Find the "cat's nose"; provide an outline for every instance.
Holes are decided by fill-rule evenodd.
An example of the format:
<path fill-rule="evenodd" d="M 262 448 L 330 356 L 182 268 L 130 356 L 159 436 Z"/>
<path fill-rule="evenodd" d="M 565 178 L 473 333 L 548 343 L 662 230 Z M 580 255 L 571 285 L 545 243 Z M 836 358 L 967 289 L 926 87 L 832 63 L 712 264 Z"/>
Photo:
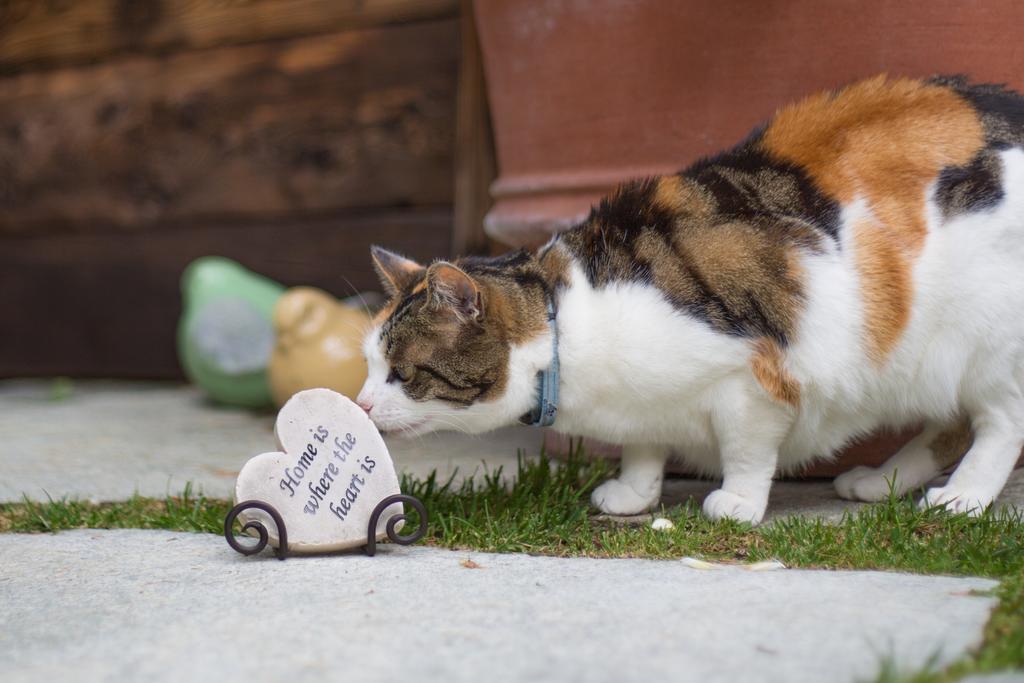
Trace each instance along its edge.
<path fill-rule="evenodd" d="M 368 415 L 373 407 L 373 403 L 365 398 L 358 398 L 357 403 Z"/>

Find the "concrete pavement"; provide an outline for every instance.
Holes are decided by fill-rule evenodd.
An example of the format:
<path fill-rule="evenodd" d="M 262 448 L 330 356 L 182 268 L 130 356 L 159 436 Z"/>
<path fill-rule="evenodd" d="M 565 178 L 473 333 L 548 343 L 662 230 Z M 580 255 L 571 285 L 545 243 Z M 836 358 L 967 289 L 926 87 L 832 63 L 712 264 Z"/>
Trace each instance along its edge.
<path fill-rule="evenodd" d="M 775 681 L 787 683 L 870 680 L 886 656 L 907 672 L 920 668 L 934 656 L 941 666 L 979 643 L 993 601 L 990 580 L 875 572 L 695 570 L 678 561 L 606 560 L 456 552 L 428 548 L 383 546 L 373 559 L 358 554 L 278 560 L 237 556 L 219 536 L 137 530 L 81 531 L 49 535 L 0 534 L 0 680 L 155 681 L 522 681 Z"/>

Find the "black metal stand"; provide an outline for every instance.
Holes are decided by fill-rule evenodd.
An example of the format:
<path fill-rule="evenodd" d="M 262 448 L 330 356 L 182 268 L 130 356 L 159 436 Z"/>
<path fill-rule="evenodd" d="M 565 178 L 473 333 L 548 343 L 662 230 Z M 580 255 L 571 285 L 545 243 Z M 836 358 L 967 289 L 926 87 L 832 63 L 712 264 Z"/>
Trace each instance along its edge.
<path fill-rule="evenodd" d="M 267 546 L 269 538 L 268 531 L 260 521 L 252 520 L 243 525 L 242 532 L 252 529 L 256 530 L 259 536 L 258 542 L 253 545 L 243 545 L 239 543 L 233 532 L 233 526 L 236 518 L 242 511 L 253 508 L 261 510 L 270 515 L 274 522 L 278 532 L 278 546 L 275 550 L 279 560 L 284 560 L 287 554 L 287 531 L 282 518 L 274 507 L 261 501 L 251 500 L 239 503 L 231 509 L 225 519 L 224 531 L 226 539 L 231 548 L 244 555 L 253 555 L 259 553 Z"/>
<path fill-rule="evenodd" d="M 224 530 L 225 539 L 231 548 L 240 553 L 247 556 L 256 554 L 265 549 L 269 541 L 269 533 L 263 523 L 257 520 L 251 520 L 243 525 L 242 532 L 252 529 L 257 532 L 259 539 L 254 545 L 242 545 L 237 539 L 233 531 L 235 520 L 241 512 L 247 509 L 258 509 L 264 511 L 272 518 L 278 533 L 278 545 L 275 552 L 279 560 L 284 560 L 288 556 L 287 530 L 282 517 L 274 507 L 262 501 L 252 500 L 238 503 L 230 510 L 225 519 Z M 419 540 L 425 535 L 427 528 L 427 516 L 424 504 L 412 495 L 396 494 L 385 498 L 376 505 L 369 519 L 366 544 L 363 549 L 368 556 L 374 556 L 376 552 L 376 529 L 380 517 L 386 508 L 396 503 L 407 503 L 415 509 L 420 519 L 418 528 L 409 535 L 399 535 L 395 529 L 398 523 L 408 519 L 408 514 L 404 511 L 389 518 L 386 525 L 386 534 L 391 542 L 401 545 L 409 545 Z"/>
<path fill-rule="evenodd" d="M 369 556 L 374 556 L 376 551 L 376 528 L 380 516 L 386 508 L 395 503 L 408 503 L 417 511 L 420 521 L 418 528 L 412 533 L 407 535 L 400 535 L 394 530 L 398 522 L 407 520 L 408 516 L 405 511 L 389 518 L 386 524 L 386 532 L 388 537 L 392 542 L 402 545 L 409 545 L 416 542 L 425 535 L 427 528 L 427 516 L 425 507 L 422 502 L 413 496 L 402 494 L 397 494 L 387 497 L 378 503 L 371 515 L 368 524 L 367 543 L 363 550 Z"/>

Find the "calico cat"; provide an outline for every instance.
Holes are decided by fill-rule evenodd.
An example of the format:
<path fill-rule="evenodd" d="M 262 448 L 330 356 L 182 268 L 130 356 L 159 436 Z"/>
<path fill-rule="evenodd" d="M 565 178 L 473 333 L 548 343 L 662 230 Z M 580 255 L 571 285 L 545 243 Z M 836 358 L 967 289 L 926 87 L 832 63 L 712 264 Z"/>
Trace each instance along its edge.
<path fill-rule="evenodd" d="M 971 84 L 961 76 L 916 80 L 880 76 L 786 106 L 735 148 L 672 175 L 629 182 L 601 202 L 579 226 L 556 236 L 537 252 L 421 265 L 376 247 L 371 255 L 390 299 L 364 342 L 370 373 L 358 400 L 379 428 L 417 434 L 444 428 L 480 432 L 520 420 L 623 445 L 622 472 L 593 491 L 592 503 L 609 514 L 631 514 L 651 509 L 659 500 L 664 463 L 673 454 L 724 481 L 703 503 L 706 515 L 758 523 L 763 517 L 773 476 L 830 456 L 850 440 L 879 428 L 924 423 L 923 431 L 880 468 L 857 468 L 834 482 L 842 497 L 870 501 L 923 486 L 967 451 L 946 485 L 928 490 L 921 503 L 977 514 L 998 496 L 1024 444 L 1024 97 L 1001 86 Z"/>

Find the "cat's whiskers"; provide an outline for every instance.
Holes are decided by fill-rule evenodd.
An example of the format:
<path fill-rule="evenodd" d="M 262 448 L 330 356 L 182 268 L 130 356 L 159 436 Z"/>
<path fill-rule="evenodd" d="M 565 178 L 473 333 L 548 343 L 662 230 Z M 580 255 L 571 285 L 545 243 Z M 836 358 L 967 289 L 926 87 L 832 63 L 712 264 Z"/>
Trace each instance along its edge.
<path fill-rule="evenodd" d="M 352 290 L 354 296 L 358 298 L 363 310 L 367 315 L 368 317 L 372 318 L 373 314 L 365 299 L 360 291 L 356 289 L 351 281 L 343 275 L 340 275 L 341 279 L 345 281 L 346 285 Z"/>
<path fill-rule="evenodd" d="M 423 417 L 427 419 L 437 421 L 444 425 L 464 433 L 468 433 L 468 427 L 466 421 L 457 416 L 450 414 L 437 411 L 431 411 L 423 413 Z M 479 436 L 474 434 L 473 436 Z"/>

